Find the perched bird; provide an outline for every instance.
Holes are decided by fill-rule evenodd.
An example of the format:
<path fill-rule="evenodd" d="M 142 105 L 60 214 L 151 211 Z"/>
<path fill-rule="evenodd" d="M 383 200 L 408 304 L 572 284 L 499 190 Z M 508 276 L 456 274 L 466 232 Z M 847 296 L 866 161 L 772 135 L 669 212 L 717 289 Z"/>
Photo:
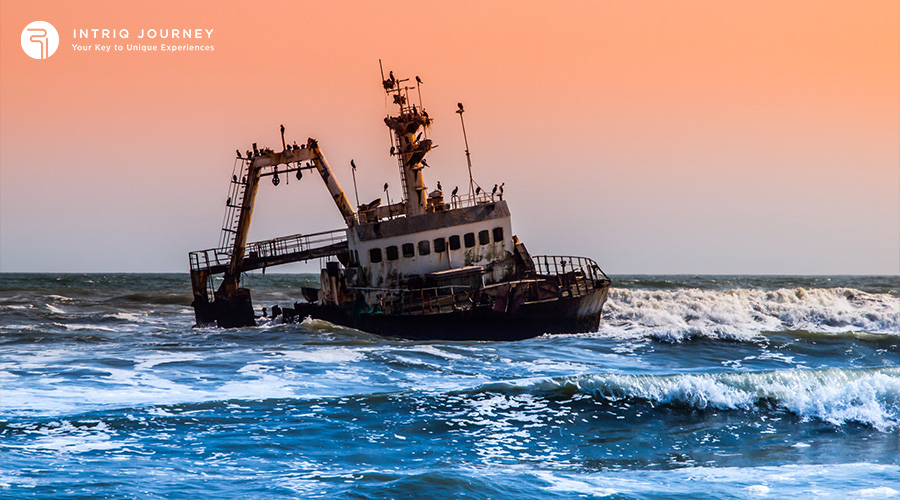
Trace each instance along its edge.
<path fill-rule="evenodd" d="M 424 158 L 421 160 L 421 164 L 426 167 L 430 167 L 425 159 Z"/>
<path fill-rule="evenodd" d="M 237 176 L 235 175 L 233 175 L 233 182 L 236 183 L 237 183 Z"/>
<path fill-rule="evenodd" d="M 237 150 L 236 148 L 236 152 L 237 158 L 241 158 L 241 153 L 238 148 Z"/>
<path fill-rule="evenodd" d="M 389 79 L 392 83 L 396 82 L 395 78 L 392 71 L 390 71 L 389 74 Z"/>
<path fill-rule="evenodd" d="M 496 195 L 496 194 L 498 190 L 498 186 L 499 185 L 495 184 L 492 190 L 492 196 Z"/>
<path fill-rule="evenodd" d="M 385 183 L 384 185 L 384 189 L 385 193 L 387 191 L 389 186 L 388 183 Z"/>
<path fill-rule="evenodd" d="M 390 150 L 390 155 L 394 155 L 395 154 L 395 150 L 396 150 L 394 146 L 392 146 Z"/>
<path fill-rule="evenodd" d="M 442 191 L 442 189 L 440 181 L 437 181 L 437 190 Z"/>
<path fill-rule="evenodd" d="M 499 187 L 500 199 L 502 200 L 503 195 L 504 191 L 503 186 L 504 188 L 505 183 L 501 183 Z"/>
<path fill-rule="evenodd" d="M 416 76 L 415 78 L 418 84 L 422 84 L 423 83 L 419 76 Z"/>
<path fill-rule="evenodd" d="M 464 110 L 463 104 L 460 101 L 458 104 L 458 108 L 459 108 L 458 112 L 463 112 Z"/>
<path fill-rule="evenodd" d="M 226 205 L 230 205 L 232 200 L 232 199 L 233 198 L 229 197 L 226 202 Z"/>
<path fill-rule="evenodd" d="M 357 168 L 353 159 L 351 159 L 351 166 L 353 170 L 357 170 L 355 169 Z"/>
<path fill-rule="evenodd" d="M 429 117 L 428 113 L 423 108 L 422 114 L 424 118 L 428 119 Z"/>
<path fill-rule="evenodd" d="M 418 113 L 416 105 L 414 104 L 412 107 L 413 113 L 414 115 L 418 115 Z"/>
<path fill-rule="evenodd" d="M 477 185 L 475 193 L 476 195 L 481 193 L 481 189 L 479 185 L 478 187 Z"/>
<path fill-rule="evenodd" d="M 281 124 L 280 129 L 281 134 L 284 134 L 285 130 L 285 128 L 283 124 Z"/>
<path fill-rule="evenodd" d="M 451 196 L 456 196 L 458 192 L 458 186 L 456 186 L 452 191 Z"/>
<path fill-rule="evenodd" d="M 246 152 L 246 157 L 249 159 L 251 156 L 251 152 L 252 151 L 248 150 Z"/>

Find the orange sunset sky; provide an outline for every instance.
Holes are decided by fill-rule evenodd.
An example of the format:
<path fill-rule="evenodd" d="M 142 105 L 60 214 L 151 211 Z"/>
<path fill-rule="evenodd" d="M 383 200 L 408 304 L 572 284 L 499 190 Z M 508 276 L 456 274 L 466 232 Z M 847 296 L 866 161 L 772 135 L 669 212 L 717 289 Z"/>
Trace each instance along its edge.
<path fill-rule="evenodd" d="M 455 103 L 463 102 L 475 177 L 484 187 L 504 182 L 515 231 L 532 253 L 592 256 L 609 273 L 900 274 L 900 1 L 595 1 L 591 2 L 467 1 L 444 2 L 256 1 L 101 2 L 1 0 L 0 19 L 0 272 L 188 272 L 187 252 L 216 246 L 236 148 L 280 145 L 279 124 L 285 124 L 288 141 L 317 138 L 352 202 L 350 159 L 356 159 L 361 202 L 379 197 L 385 181 L 396 200 L 400 183 L 383 117 L 389 112 L 380 83 L 378 60 L 400 77 L 421 76 L 424 106 L 435 121 L 429 136 L 440 146 L 429 155 L 426 184 L 442 181 L 445 191 L 467 182 L 463 140 Z M 343 222 L 319 179 L 309 174 L 299 182 L 261 185 L 251 240 L 340 228 Z M 73 43 L 159 44 L 170 40 L 137 40 L 141 29 L 213 29 L 210 38 L 191 42 L 215 47 L 211 52 L 163 53 L 74 51 Z M 60 32 L 59 50 L 47 60 L 30 59 L 23 51 L 19 39 L 26 24 L 47 20 Z M 75 40 L 73 29 L 128 29 L 129 40 Z"/>

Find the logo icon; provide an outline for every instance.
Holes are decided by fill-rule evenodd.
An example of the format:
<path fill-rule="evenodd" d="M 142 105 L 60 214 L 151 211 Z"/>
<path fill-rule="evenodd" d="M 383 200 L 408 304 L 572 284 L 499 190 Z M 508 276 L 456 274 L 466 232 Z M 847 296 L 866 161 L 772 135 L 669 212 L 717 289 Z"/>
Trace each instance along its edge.
<path fill-rule="evenodd" d="M 43 21 L 34 21 L 26 26 L 21 35 L 21 43 L 23 51 L 29 56 L 35 59 L 45 59 L 53 55 L 56 51 L 59 45 L 59 36 L 57 30 L 50 23 Z"/>

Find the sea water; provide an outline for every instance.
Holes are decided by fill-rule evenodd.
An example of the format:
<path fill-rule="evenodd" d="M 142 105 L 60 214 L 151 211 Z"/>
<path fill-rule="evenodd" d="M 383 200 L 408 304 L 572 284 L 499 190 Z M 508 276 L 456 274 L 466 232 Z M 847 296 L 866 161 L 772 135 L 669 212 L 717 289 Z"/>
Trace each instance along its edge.
<path fill-rule="evenodd" d="M 899 277 L 683 276 L 615 276 L 599 331 L 510 342 L 421 342 L 385 338 L 315 320 L 280 325 L 262 319 L 257 327 L 238 329 L 195 328 L 187 274 L 1 274 L 0 279 L 0 498 L 84 499 L 107 498 L 150 499 L 406 498 L 539 499 L 900 498 L 900 281 Z M 314 275 L 250 275 L 245 278 L 257 309 L 299 301 L 299 286 L 316 285 Z"/>

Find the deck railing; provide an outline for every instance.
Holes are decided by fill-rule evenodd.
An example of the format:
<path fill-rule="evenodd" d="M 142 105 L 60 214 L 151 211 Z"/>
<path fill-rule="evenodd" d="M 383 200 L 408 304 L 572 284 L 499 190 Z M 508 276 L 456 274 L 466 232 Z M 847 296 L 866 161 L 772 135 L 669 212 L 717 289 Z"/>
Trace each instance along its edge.
<path fill-rule="evenodd" d="M 410 289 L 351 287 L 350 291 L 364 294 L 373 312 L 393 314 L 434 314 L 469 308 L 477 304 L 492 304 L 505 293 L 510 295 L 513 289 L 525 302 L 553 300 L 563 297 L 577 297 L 585 295 L 602 286 L 609 278 L 592 259 L 570 256 L 534 256 L 536 274 L 533 278 L 497 283 L 478 288 L 462 285 L 450 285 Z"/>
<path fill-rule="evenodd" d="M 450 208 L 454 209 L 470 207 L 482 204 L 490 203 L 496 201 L 502 200 L 502 195 L 492 195 L 489 193 L 482 191 L 481 193 L 477 194 L 454 195 L 449 198 L 450 202 Z"/>
<path fill-rule="evenodd" d="M 347 240 L 345 228 L 330 231 L 308 234 L 299 234 L 281 237 L 247 244 L 244 254 L 244 258 L 251 259 L 257 258 L 262 259 L 268 259 L 301 252 L 314 248 L 343 242 Z M 231 262 L 233 248 L 214 248 L 190 252 L 189 256 L 191 270 L 196 271 L 221 266 L 228 266 Z"/>
<path fill-rule="evenodd" d="M 560 275 L 574 272 L 584 274 L 587 278 L 595 281 L 601 279 L 609 279 L 596 262 L 590 258 L 573 256 L 555 256 L 540 255 L 532 257 L 537 274 L 542 275 Z"/>
<path fill-rule="evenodd" d="M 547 277 L 556 276 L 561 290 L 574 296 L 584 295 L 593 290 L 603 281 L 609 282 L 609 278 L 596 262 L 589 258 L 573 256 L 552 256 L 540 255 L 532 257 L 537 277 Z"/>
<path fill-rule="evenodd" d="M 358 292 L 367 295 L 367 303 L 371 305 L 374 312 L 381 312 L 391 314 L 425 314 L 447 312 L 459 309 L 462 304 L 468 305 L 471 293 L 475 290 L 468 286 L 458 285 L 441 286 L 412 289 L 399 289 L 358 287 L 350 288 L 350 292 Z"/>

